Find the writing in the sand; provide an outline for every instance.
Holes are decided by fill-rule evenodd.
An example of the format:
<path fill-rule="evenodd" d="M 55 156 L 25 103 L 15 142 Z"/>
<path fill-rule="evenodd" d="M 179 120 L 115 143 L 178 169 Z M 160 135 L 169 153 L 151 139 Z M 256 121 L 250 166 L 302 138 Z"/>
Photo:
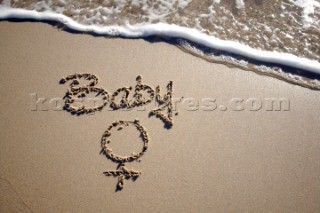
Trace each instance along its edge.
<path fill-rule="evenodd" d="M 159 104 L 159 108 L 155 109 L 150 112 L 150 116 L 154 115 L 162 120 L 168 129 L 173 126 L 172 93 L 172 80 L 167 85 L 167 91 L 162 97 L 160 86 L 158 86 L 154 89 L 150 86 L 142 82 L 142 77 L 138 76 L 136 79 L 136 83 L 135 87 L 122 87 L 118 89 L 109 98 L 109 93 L 103 88 L 97 86 L 98 82 L 98 78 L 94 75 L 90 74 L 73 74 L 65 77 L 60 80 L 61 85 L 69 82 L 70 87 L 66 93 L 64 99 L 65 102 L 64 109 L 65 110 L 73 114 L 79 115 L 92 113 L 96 111 L 101 111 L 105 106 L 109 105 L 113 110 L 124 109 L 124 108 L 129 109 L 149 104 L 155 97 L 155 101 Z M 101 102 L 94 106 L 79 105 L 79 99 L 87 97 L 91 93 L 96 93 L 96 97 L 101 96 Z M 129 95 L 133 92 L 133 98 L 129 101 Z M 85 84 L 83 85 L 80 84 L 81 79 Z"/>
<path fill-rule="evenodd" d="M 102 110 L 105 106 L 109 105 L 113 110 L 124 109 L 122 108 L 130 109 L 151 103 L 154 98 L 158 105 L 159 106 L 148 114 L 151 116 L 155 116 L 164 122 L 166 128 L 171 128 L 173 125 L 173 116 L 172 93 L 173 82 L 171 80 L 166 87 L 167 91 L 162 95 L 160 86 L 158 86 L 154 89 L 150 86 L 142 82 L 142 77 L 138 76 L 136 79 L 136 85 L 133 87 L 122 87 L 116 90 L 110 97 L 108 92 L 103 88 L 97 86 L 98 82 L 98 78 L 94 75 L 85 73 L 86 74 L 74 74 L 63 77 L 60 81 L 61 84 L 69 83 L 69 88 L 64 97 L 64 109 L 72 114 L 79 115 L 87 114 Z M 124 121 L 122 120 L 113 122 L 103 134 L 101 141 L 101 152 L 109 159 L 118 164 L 117 170 L 103 172 L 107 176 L 118 177 L 117 191 L 123 189 L 125 179 L 137 179 L 142 172 L 127 169 L 124 164 L 133 161 L 140 161 L 141 156 L 147 151 L 149 140 L 148 134 L 137 118 L 133 121 Z M 141 151 L 137 153 L 133 152 L 130 156 L 122 156 L 114 153 L 110 147 L 111 142 L 110 137 L 112 134 L 112 130 L 116 129 L 118 131 L 130 126 L 136 128 L 139 133 L 140 131 L 140 138 L 143 142 L 143 146 Z M 77 105 L 79 99 L 86 98 L 90 94 L 95 94 L 95 96 L 101 98 L 101 103 L 97 106 L 93 106 Z M 129 95 L 133 93 L 133 98 L 129 101 Z"/>

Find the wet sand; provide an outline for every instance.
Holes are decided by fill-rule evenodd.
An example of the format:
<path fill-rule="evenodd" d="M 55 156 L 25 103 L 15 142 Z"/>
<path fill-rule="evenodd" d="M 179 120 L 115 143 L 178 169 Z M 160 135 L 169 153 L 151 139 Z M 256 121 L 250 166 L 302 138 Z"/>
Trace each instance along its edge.
<path fill-rule="evenodd" d="M 102 37 L 64 32 L 43 23 L 18 23 L 0 22 L 0 92 L 1 96 L 0 113 L 1 126 L 0 141 L 0 212 L 24 211 L 43 212 L 249 212 L 320 212 L 320 132 L 320 93 L 269 77 L 238 69 L 210 63 L 188 54 L 169 44 L 158 42 L 151 43 L 143 40 L 107 39 Z M 177 104 L 178 114 L 174 118 L 174 126 L 167 130 L 160 119 L 148 116 L 148 111 L 128 110 L 113 111 L 109 106 L 91 115 L 75 116 L 66 111 L 42 110 L 32 111 L 31 93 L 36 93 L 38 98 L 62 98 L 69 87 L 59 84 L 60 78 L 75 73 L 92 73 L 99 77 L 98 85 L 107 90 L 110 95 L 120 87 L 136 85 L 136 76 L 143 75 L 143 82 L 154 87 L 158 85 L 163 88 L 173 80 L 173 98 L 215 98 L 218 108 L 212 111 L 194 110 L 184 102 Z M 143 173 L 134 181 L 126 180 L 124 189 L 116 192 L 117 178 L 104 176 L 103 172 L 116 169 L 117 165 L 101 153 L 101 136 L 112 123 L 121 120 L 132 121 L 137 118 L 148 133 L 149 145 L 140 162 L 126 163 L 126 167 Z M 290 108 L 268 111 L 265 103 L 261 110 L 253 111 L 247 105 L 243 111 L 237 111 L 228 103 L 232 98 L 249 99 L 284 98 L 290 102 Z M 134 130 L 128 129 L 115 137 L 112 146 L 115 152 L 127 154 L 133 149 L 138 151 L 142 144 Z M 227 106 L 226 111 L 221 105 Z"/>

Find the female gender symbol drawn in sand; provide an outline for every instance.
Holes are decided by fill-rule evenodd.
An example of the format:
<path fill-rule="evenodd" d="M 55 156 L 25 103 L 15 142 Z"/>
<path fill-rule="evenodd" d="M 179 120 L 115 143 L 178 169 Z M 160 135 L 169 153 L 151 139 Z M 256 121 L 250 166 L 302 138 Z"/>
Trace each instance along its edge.
<path fill-rule="evenodd" d="M 139 159 L 146 151 L 148 147 L 148 143 L 149 141 L 147 133 L 143 127 L 140 124 L 139 120 L 132 121 L 120 121 L 112 123 L 109 128 L 105 131 L 102 137 L 101 143 L 102 151 L 108 158 L 117 163 L 119 163 L 117 170 L 103 172 L 107 176 L 113 176 L 118 178 L 117 190 L 121 190 L 124 186 L 124 180 L 130 178 L 134 179 L 138 178 L 141 173 L 140 171 L 129 170 L 125 167 L 125 163 L 134 161 Z M 135 126 L 138 131 L 140 132 L 140 136 L 143 142 L 143 146 L 140 153 L 133 153 L 129 156 L 121 156 L 113 153 L 111 148 L 107 145 L 111 142 L 108 139 L 112 134 L 111 130 L 114 128 L 118 128 L 120 131 L 123 127 L 127 127 L 131 125 Z"/>

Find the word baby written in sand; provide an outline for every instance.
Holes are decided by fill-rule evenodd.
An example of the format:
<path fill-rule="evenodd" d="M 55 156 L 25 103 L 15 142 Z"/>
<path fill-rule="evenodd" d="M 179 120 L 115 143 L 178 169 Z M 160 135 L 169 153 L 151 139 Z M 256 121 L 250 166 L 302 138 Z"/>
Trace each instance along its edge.
<path fill-rule="evenodd" d="M 70 82 L 70 89 L 66 93 L 64 98 L 65 102 L 64 110 L 65 110 L 73 114 L 79 115 L 92 113 L 96 111 L 101 111 L 108 103 L 110 100 L 110 107 L 114 110 L 125 108 L 130 109 L 151 103 L 154 98 L 159 105 L 159 108 L 153 110 L 148 114 L 154 115 L 162 120 L 167 128 L 173 127 L 173 117 L 172 94 L 172 81 L 169 82 L 167 86 L 167 93 L 162 96 L 160 86 L 157 86 L 155 90 L 150 86 L 142 83 L 142 77 L 138 76 L 136 79 L 137 82 L 134 88 L 133 100 L 129 101 L 129 96 L 133 89 L 133 87 L 122 87 L 116 90 L 112 95 L 110 99 L 107 91 L 101 87 L 97 87 L 98 79 L 95 75 L 89 74 L 73 74 L 65 77 L 60 80 L 61 85 L 67 82 Z M 102 97 L 102 103 L 98 106 L 89 107 L 83 105 L 80 107 L 76 105 L 80 98 L 84 98 L 91 93 L 96 93 L 96 97 Z M 80 80 L 88 81 L 87 85 L 80 85 Z M 141 93 L 145 91 L 148 96 L 147 98 Z M 116 98 L 120 96 L 121 96 L 117 102 Z"/>
<path fill-rule="evenodd" d="M 73 74 L 65 77 L 60 80 L 61 85 L 70 82 L 70 88 L 66 93 L 64 98 L 65 102 L 64 109 L 73 114 L 79 115 L 91 113 L 102 110 L 108 103 L 110 100 L 110 107 L 114 110 L 125 108 L 133 108 L 151 103 L 154 97 L 160 108 L 155 109 L 150 112 L 150 115 L 154 115 L 162 120 L 167 128 L 173 127 L 172 85 L 172 81 L 169 82 L 167 86 L 167 93 L 161 96 L 160 86 L 157 86 L 155 90 L 150 86 L 142 83 L 142 77 L 138 76 L 136 79 L 137 82 L 134 91 L 133 100 L 129 101 L 128 97 L 133 89 L 132 87 L 123 87 L 116 90 L 110 98 L 108 92 L 101 87 L 97 87 L 98 79 L 95 75 L 89 74 Z M 107 176 L 118 177 L 117 191 L 123 189 L 125 179 L 131 179 L 135 180 L 142 173 L 138 171 L 129 170 L 125 167 L 125 163 L 139 160 L 139 158 L 147 151 L 149 139 L 146 131 L 140 124 L 139 120 L 135 119 L 134 121 L 119 121 L 112 123 L 104 133 L 101 140 L 102 153 L 109 159 L 118 164 L 117 170 L 103 172 Z M 143 144 L 142 150 L 138 153 L 133 152 L 130 156 L 123 157 L 112 152 L 112 150 L 109 146 L 111 141 L 110 138 L 113 129 L 115 128 L 119 131 L 128 126 L 134 126 L 140 133 Z M 76 99 L 87 97 L 90 93 L 94 93 L 98 96 L 102 97 L 102 103 L 98 106 L 87 107 L 85 106 L 75 106 Z M 84 85 L 79 85 L 81 80 L 83 80 L 88 83 Z M 147 94 L 148 98 L 143 95 L 143 90 Z M 120 100 L 116 101 L 116 98 L 121 95 Z"/>

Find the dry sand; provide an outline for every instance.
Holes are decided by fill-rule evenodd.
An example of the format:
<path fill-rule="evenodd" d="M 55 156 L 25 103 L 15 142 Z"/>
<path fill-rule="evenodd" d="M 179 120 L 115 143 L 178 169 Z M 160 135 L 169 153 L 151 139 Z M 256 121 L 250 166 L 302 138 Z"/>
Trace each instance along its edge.
<path fill-rule="evenodd" d="M 110 39 L 60 31 L 47 24 L 39 23 L 16 23 L 0 22 L 0 92 L 1 96 L 0 113 L 1 124 L 0 143 L 0 212 L 214 212 L 320 212 L 320 93 L 271 78 L 217 64 L 212 64 L 183 52 L 174 46 L 163 43 L 151 43 L 141 40 Z M 183 105 L 178 105 L 179 115 L 174 118 L 174 127 L 169 130 L 164 128 L 162 122 L 154 117 L 148 117 L 147 111 L 112 111 L 107 107 L 93 115 L 73 116 L 65 111 L 30 111 L 31 93 L 37 93 L 38 97 L 62 97 L 68 88 L 58 83 L 61 77 L 75 72 L 96 74 L 99 78 L 99 84 L 110 93 L 123 86 L 135 85 L 135 77 L 141 74 L 148 85 L 163 87 L 172 79 L 174 97 L 215 98 L 218 104 L 226 104 L 232 98 L 256 98 L 262 100 L 266 98 L 285 98 L 290 101 L 290 111 L 249 111 L 217 110 L 211 111 L 187 111 Z M 104 176 L 102 172 L 115 169 L 117 165 L 99 153 L 101 136 L 111 123 L 120 120 L 132 120 L 138 117 L 150 136 L 150 146 L 140 162 L 128 163 L 126 167 L 143 172 L 135 182 L 125 181 L 125 189 L 115 193 L 116 178 Z M 115 137 L 115 149 L 128 154 L 131 148 L 138 149 L 141 144 L 135 136 L 136 132 L 129 130 Z"/>

